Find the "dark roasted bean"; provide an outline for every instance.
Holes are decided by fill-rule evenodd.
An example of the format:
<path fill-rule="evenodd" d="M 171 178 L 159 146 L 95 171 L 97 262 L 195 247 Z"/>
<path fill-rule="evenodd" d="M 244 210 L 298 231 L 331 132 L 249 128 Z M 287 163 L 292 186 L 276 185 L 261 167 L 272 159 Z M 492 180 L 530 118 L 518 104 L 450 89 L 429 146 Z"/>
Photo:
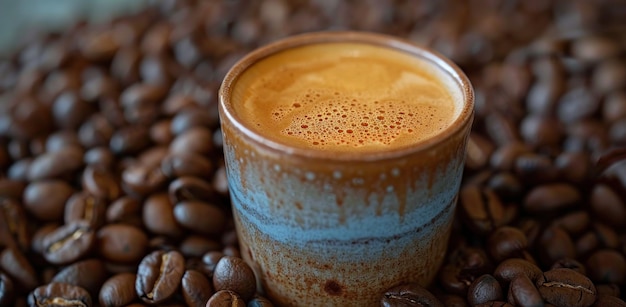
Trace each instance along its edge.
<path fill-rule="evenodd" d="M 498 281 L 491 275 L 486 274 L 479 277 L 475 280 L 471 284 L 468 289 L 467 298 L 470 305 L 476 305 L 485 303 L 491 301 L 495 301 L 502 300 L 503 296 L 502 289 Z"/>
<path fill-rule="evenodd" d="M 254 273 L 248 264 L 241 258 L 230 256 L 225 256 L 220 259 L 215 268 L 212 279 L 214 288 L 216 291 L 225 290 L 230 290 L 236 292 L 245 300 L 250 300 L 256 291 L 256 282 Z"/>
<path fill-rule="evenodd" d="M 525 275 L 522 274 L 513 279 L 510 284 L 508 292 L 508 302 L 516 306 L 525 307 L 530 307 L 543 306 L 544 302 L 542 297 L 538 290 L 535 286 L 534 282 Z"/>
<path fill-rule="evenodd" d="M 217 234 L 221 232 L 225 225 L 226 216 L 222 210 L 216 206 L 211 204 L 197 201 L 184 201 L 175 205 L 173 211 L 174 217 L 181 226 L 201 234 Z"/>
<path fill-rule="evenodd" d="M 532 213 L 548 213 L 572 207 L 581 201 L 581 196 L 579 191 L 574 187 L 568 184 L 562 183 L 556 183 L 554 184 L 549 184 L 536 187 L 528 193 L 524 200 L 524 209 Z"/>
<path fill-rule="evenodd" d="M 186 270 L 183 276 L 181 284 L 182 292 L 184 299 L 185 303 L 189 306 L 195 306 L 200 307 L 205 306 L 207 302 L 213 294 L 214 292 L 212 285 L 206 277 L 201 273 L 197 271 L 191 270 Z"/>
<path fill-rule="evenodd" d="M 93 246 L 96 240 L 94 230 L 87 221 L 76 221 L 58 228 L 52 232 L 46 235 L 43 241 L 43 255 L 46 260 L 54 264 L 66 264 L 77 260 L 89 253 Z"/>
<path fill-rule="evenodd" d="M 15 297 L 14 290 L 15 292 L 14 286 L 12 281 L 6 274 L 2 273 L 0 273 L 0 305 L 5 306 L 11 306 L 13 303 Z"/>
<path fill-rule="evenodd" d="M 111 261 L 119 263 L 136 263 L 142 258 L 146 251 L 148 246 L 148 236 L 140 229 L 131 225 L 119 224 L 109 224 L 99 229 L 97 233 L 99 254 L 105 259 Z"/>
<path fill-rule="evenodd" d="M 543 277 L 537 280 L 536 285 L 544 300 L 556 306 L 569 306 L 573 307 L 580 306 L 591 306 L 596 299 L 597 295 L 595 287 L 591 281 L 585 276 L 570 269 L 562 268 L 553 269 L 544 273 Z"/>
<path fill-rule="evenodd" d="M 136 274 L 132 273 L 120 273 L 113 276 L 106 280 L 100 289 L 98 297 L 100 305 L 104 307 L 119 307 L 127 305 L 138 299 L 134 286 L 136 278 Z"/>
<path fill-rule="evenodd" d="M 105 216 L 106 204 L 104 199 L 94 196 L 87 192 L 82 192 L 76 193 L 69 198 L 65 206 L 64 221 L 67 224 L 77 221 L 85 221 L 94 228 L 100 227 L 105 221 Z"/>
<path fill-rule="evenodd" d="M 45 181 L 37 181 L 29 184 L 24 191 L 24 195 L 23 197 L 25 209 L 39 220 L 46 221 L 58 221 L 62 220 L 64 213 L 64 207 L 68 199 L 70 198 L 74 191 L 70 185 L 64 181 L 56 180 L 47 180 Z"/>
<path fill-rule="evenodd" d="M 182 255 L 175 251 L 166 252 L 160 251 L 155 251 L 144 257 L 140 264 L 137 272 L 137 276 L 135 284 L 135 289 L 139 297 L 145 302 L 149 304 L 158 304 L 170 298 L 178 289 L 181 283 L 182 277 L 185 271 L 185 261 Z"/>
<path fill-rule="evenodd" d="M 510 258 L 500 263 L 497 267 L 494 272 L 494 277 L 501 282 L 510 282 L 521 275 L 525 275 L 532 281 L 534 281 L 542 275 L 542 271 L 534 264 L 526 260 L 518 258 Z"/>
<path fill-rule="evenodd" d="M 463 214 L 465 222 L 471 230 L 479 234 L 489 233 L 498 227 L 504 224 L 505 221 L 503 205 L 497 195 L 492 190 L 482 190 L 478 187 L 474 186 L 469 186 L 463 188 L 460 192 L 460 197 L 461 213 Z"/>
<path fill-rule="evenodd" d="M 31 306 L 65 306 L 88 307 L 92 307 L 92 302 L 91 297 L 87 291 L 81 287 L 62 283 L 52 283 L 40 286 L 31 292 L 28 297 L 28 304 Z"/>
<path fill-rule="evenodd" d="M 220 290 L 213 294 L 206 304 L 206 307 L 246 307 L 246 303 L 236 292 L 228 290 Z"/>
<path fill-rule="evenodd" d="M 158 234 L 167 235 L 173 237 L 179 236 L 182 232 L 182 228 L 178 224 L 173 214 L 173 206 L 169 199 L 168 195 L 164 193 L 160 193 L 158 194 L 154 194 L 145 201 L 142 212 L 143 222 L 146 228 L 153 233 Z"/>
<path fill-rule="evenodd" d="M 83 170 L 81 181 L 83 189 L 93 195 L 110 201 L 118 198 L 121 192 L 118 184 L 118 180 L 111 171 L 107 170 L 106 168 L 94 166 L 88 166 Z"/>
<path fill-rule="evenodd" d="M 100 288 L 106 279 L 108 274 L 103 262 L 97 259 L 89 259 L 87 260 L 79 261 L 65 267 L 52 277 L 51 282 L 63 283 L 78 286 L 88 291 L 92 297 L 96 297 L 99 292 Z"/>
<path fill-rule="evenodd" d="M 29 291 L 38 286 L 38 279 L 35 271 L 33 267 L 29 262 L 27 257 L 20 251 L 14 248 L 5 248 L 0 254 L 0 269 L 11 277 L 17 287 L 24 290 Z"/>
<path fill-rule="evenodd" d="M 168 188 L 168 193 L 171 201 L 174 203 L 185 201 L 195 201 L 193 200 L 211 202 L 216 198 L 216 194 L 211 184 L 205 180 L 196 177 L 187 176 L 181 177 L 171 182 Z"/>
<path fill-rule="evenodd" d="M 626 259 L 622 253 L 608 249 L 603 249 L 595 252 L 587 259 L 586 264 L 588 275 L 594 282 L 601 283 L 610 283 L 623 284 L 626 280 Z"/>
<path fill-rule="evenodd" d="M 436 307 L 442 307 L 444 306 L 434 295 L 424 288 L 419 285 L 414 283 L 410 283 L 397 286 L 387 290 L 383 295 L 380 305 L 385 307 L 398 306 L 413 306 Z"/>
<path fill-rule="evenodd" d="M 203 178 L 208 178 L 213 172 L 214 167 L 210 160 L 199 154 L 191 152 L 182 152 L 178 153 L 174 153 L 169 155 L 164 158 L 161 164 L 161 170 L 167 177 L 174 178 L 185 176 L 191 176 Z"/>
<path fill-rule="evenodd" d="M 528 247 L 528 242 L 524 233 L 520 230 L 513 227 L 505 226 L 497 229 L 488 237 L 488 249 L 492 257 L 498 262 L 509 258 L 521 256 L 526 248 Z"/>

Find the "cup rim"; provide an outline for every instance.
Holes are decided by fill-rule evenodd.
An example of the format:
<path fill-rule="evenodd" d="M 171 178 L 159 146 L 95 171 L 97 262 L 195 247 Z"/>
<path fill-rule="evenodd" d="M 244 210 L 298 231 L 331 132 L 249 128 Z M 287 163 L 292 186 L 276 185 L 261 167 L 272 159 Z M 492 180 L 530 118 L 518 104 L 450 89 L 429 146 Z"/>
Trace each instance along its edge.
<path fill-rule="evenodd" d="M 266 149 L 286 154 L 292 157 L 333 161 L 358 161 L 369 162 L 402 157 L 429 149 L 444 142 L 455 135 L 462 132 L 466 126 L 471 125 L 474 114 L 474 91 L 469 79 L 461 69 L 452 61 L 436 51 L 399 37 L 369 32 L 353 31 L 321 31 L 295 35 L 281 39 L 260 47 L 247 54 L 233 65 L 224 78 L 218 92 L 220 121 L 227 120 L 246 137 Z M 233 89 L 238 78 L 250 67 L 259 61 L 274 54 L 288 49 L 307 45 L 334 42 L 343 42 L 362 43 L 385 47 L 408 53 L 428 61 L 439 68 L 453 79 L 460 88 L 463 100 L 461 111 L 452 122 L 435 136 L 411 145 L 390 150 L 354 153 L 349 151 L 343 152 L 312 150 L 288 145 L 274 141 L 260 134 L 244 124 L 234 112 L 231 99 Z"/>

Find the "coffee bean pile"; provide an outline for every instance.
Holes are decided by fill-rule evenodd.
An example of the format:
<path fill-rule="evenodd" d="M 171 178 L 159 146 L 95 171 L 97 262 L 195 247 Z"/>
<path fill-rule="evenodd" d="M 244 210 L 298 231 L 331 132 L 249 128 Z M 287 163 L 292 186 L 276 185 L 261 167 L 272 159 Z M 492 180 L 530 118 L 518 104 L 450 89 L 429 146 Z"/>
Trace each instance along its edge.
<path fill-rule="evenodd" d="M 195 1 L 163 0 L 140 12 L 100 24 L 78 23 L 62 33 L 23 37 L 25 42 L 0 64 L 0 306 L 272 306 L 271 302 L 257 292 L 253 271 L 241 258 L 231 215 L 217 111 L 216 92 L 225 73 L 237 59 L 258 46 L 289 35 L 315 30 L 350 29 L 389 33 L 433 47 L 459 64 L 469 75 L 476 89 L 476 118 L 469 141 L 466 168 L 448 255 L 434 283 L 427 290 L 415 284 L 398 285 L 381 296 L 382 306 L 626 306 L 626 78 L 626 28 L 620 28 L 626 15 L 626 8 L 619 0 L 431 1 L 391 0 L 337 1 L 331 0 Z"/>

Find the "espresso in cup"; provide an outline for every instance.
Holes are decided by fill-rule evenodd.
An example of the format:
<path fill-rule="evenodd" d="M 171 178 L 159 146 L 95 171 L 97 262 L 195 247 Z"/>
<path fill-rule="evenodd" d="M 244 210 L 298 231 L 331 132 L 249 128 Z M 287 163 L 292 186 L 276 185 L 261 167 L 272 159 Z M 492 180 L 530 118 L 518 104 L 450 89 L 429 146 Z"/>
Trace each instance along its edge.
<path fill-rule="evenodd" d="M 235 221 L 243 257 L 255 270 L 260 289 L 276 303 L 287 306 L 376 306 L 385 289 L 406 282 L 430 283 L 444 257 L 462 173 L 466 144 L 473 112 L 473 100 L 471 88 L 465 76 L 452 64 L 431 52 L 391 37 L 363 33 L 342 32 L 338 33 L 315 33 L 289 38 L 254 51 L 234 66 L 225 79 L 220 92 L 220 108 L 227 174 Z"/>
<path fill-rule="evenodd" d="M 326 43 L 299 47 L 279 52 L 254 64 L 236 81 L 233 93 L 233 109 L 243 124 L 272 141 L 289 146 L 315 151 L 340 152 L 355 154 L 392 150 L 409 147 L 434 136 L 452 122 L 461 110 L 462 98 L 452 79 L 439 71 L 429 63 L 404 52 L 380 46 L 352 43 Z"/>

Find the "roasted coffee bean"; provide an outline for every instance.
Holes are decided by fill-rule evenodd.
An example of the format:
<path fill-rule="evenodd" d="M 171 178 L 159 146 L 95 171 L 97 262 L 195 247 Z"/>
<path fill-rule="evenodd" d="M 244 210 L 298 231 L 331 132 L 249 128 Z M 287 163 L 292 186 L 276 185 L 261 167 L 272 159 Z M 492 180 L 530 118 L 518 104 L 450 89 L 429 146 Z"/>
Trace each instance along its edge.
<path fill-rule="evenodd" d="M 118 80 L 123 84 L 130 84 L 136 82 L 139 78 L 138 67 L 141 56 L 140 50 L 134 46 L 128 46 L 130 47 L 121 48 L 115 55 L 111 63 L 111 72 L 112 76 Z"/>
<path fill-rule="evenodd" d="M 134 286 L 136 278 L 136 274 L 132 273 L 121 273 L 112 276 L 106 280 L 100 289 L 98 297 L 100 305 L 104 307 L 119 307 L 128 305 L 138 299 Z"/>
<path fill-rule="evenodd" d="M 489 178 L 487 186 L 503 199 L 519 199 L 523 191 L 523 186 L 519 179 L 512 174 L 508 172 L 501 172 L 495 174 Z"/>
<path fill-rule="evenodd" d="M 163 193 L 157 193 L 159 194 L 154 194 L 145 200 L 142 212 L 143 222 L 146 228 L 153 233 L 165 235 L 172 237 L 180 236 L 183 230 L 176 221 L 173 212 L 173 206 L 167 194 Z"/>
<path fill-rule="evenodd" d="M 246 303 L 236 292 L 229 290 L 221 290 L 214 293 L 206 303 L 206 307 L 246 307 Z"/>
<path fill-rule="evenodd" d="M 162 111 L 165 115 L 172 116 L 177 114 L 184 109 L 190 107 L 196 107 L 200 105 L 197 102 L 193 97 L 180 93 L 176 93 L 171 95 L 163 102 L 162 107 Z M 168 128 L 173 136 L 173 131 L 172 133 L 169 125 Z M 171 120 L 169 124 L 171 125 Z"/>
<path fill-rule="evenodd" d="M 542 275 L 542 271 L 534 264 L 526 260 L 518 258 L 511 258 L 506 260 L 505 260 L 498 265 L 494 272 L 494 277 L 503 283 L 507 283 L 520 276 L 521 275 L 527 276 L 531 281 L 534 281 Z"/>
<path fill-rule="evenodd" d="M 555 261 L 551 267 L 551 269 L 562 268 L 567 268 L 575 271 L 581 274 L 586 275 L 586 270 L 584 265 L 574 259 L 570 258 L 562 258 L 562 259 Z"/>
<path fill-rule="evenodd" d="M 42 254 L 45 248 L 43 243 L 46 236 L 50 233 L 54 232 L 60 225 L 56 223 L 49 223 L 43 225 L 33 234 L 30 247 L 35 253 Z"/>
<path fill-rule="evenodd" d="M 58 228 L 46 236 L 43 241 L 43 255 L 48 262 L 55 264 L 66 264 L 77 260 L 89 253 L 94 245 L 96 240 L 94 229 L 85 221 L 76 221 Z"/>
<path fill-rule="evenodd" d="M 575 246 L 570 236 L 560 227 L 550 227 L 544 231 L 540 238 L 540 254 L 542 258 L 542 262 L 548 266 L 552 265 L 554 262 L 564 258 L 576 258 L 576 251 Z"/>
<path fill-rule="evenodd" d="M 236 246 L 231 245 L 227 245 L 222 249 L 222 253 L 226 256 L 230 256 L 234 257 L 241 258 L 241 253 L 238 247 Z"/>
<path fill-rule="evenodd" d="M 96 297 L 100 288 L 108 276 L 108 273 L 103 262 L 97 259 L 89 259 L 87 260 L 79 261 L 65 267 L 52 277 L 51 282 L 63 283 L 78 286 L 88 291 L 92 297 Z"/>
<path fill-rule="evenodd" d="M 591 306 L 596 299 L 597 293 L 594 284 L 585 276 L 570 269 L 562 268 L 558 268 L 545 272 L 543 276 L 536 281 L 536 285 L 545 301 L 556 306 L 569 306 L 573 307 L 580 306 Z"/>
<path fill-rule="evenodd" d="M 250 300 L 256 291 L 256 282 L 254 272 L 246 262 L 241 258 L 230 256 L 225 256 L 220 259 L 215 268 L 212 279 L 214 288 L 216 291 L 225 290 L 231 290 L 237 293 L 245 300 Z"/>
<path fill-rule="evenodd" d="M 453 252 L 451 256 L 451 263 L 446 265 L 440 270 L 438 278 L 443 287 L 449 292 L 459 295 L 466 296 L 468 287 L 475 279 L 484 274 L 491 272 L 492 268 L 486 253 L 480 249 L 463 247 Z"/>
<path fill-rule="evenodd" d="M 533 214 L 542 213 L 553 213 L 556 211 L 571 208 L 581 201 L 581 196 L 579 191 L 572 185 L 564 183 L 555 183 L 553 184 L 541 185 L 529 191 L 524 200 L 524 209 Z"/>
<path fill-rule="evenodd" d="M 29 168 L 27 178 L 32 181 L 47 179 L 64 178 L 71 176 L 81 168 L 83 164 L 83 153 L 82 149 L 75 147 L 67 147 L 67 148 L 56 151 L 46 153 L 35 158 Z"/>
<path fill-rule="evenodd" d="M 0 269 L 7 274 L 18 288 L 24 290 L 29 291 L 38 286 L 38 279 L 34 269 L 25 255 L 17 249 L 8 247 L 3 250 L 0 254 Z"/>
<path fill-rule="evenodd" d="M 559 227 L 568 232 L 571 236 L 576 236 L 582 233 L 587 230 L 590 224 L 590 218 L 589 214 L 585 211 L 579 210 L 581 211 L 575 211 L 571 213 L 562 216 L 562 217 L 555 219 L 552 223 L 553 226 Z"/>
<path fill-rule="evenodd" d="M 66 306 L 89 307 L 93 306 L 91 297 L 87 291 L 81 287 L 62 283 L 48 283 L 50 284 L 40 286 L 31 292 L 28 297 L 28 304 L 31 306 Z"/>
<path fill-rule="evenodd" d="M 255 297 L 249 301 L 248 302 L 246 306 L 249 307 L 274 307 L 274 304 L 267 298 L 257 295 L 255 295 Z"/>
<path fill-rule="evenodd" d="M 18 181 L 6 178 L 2 178 L 0 181 L 0 197 L 5 198 L 11 199 L 15 201 L 21 201 L 23 193 L 27 185 L 23 182 Z"/>
<path fill-rule="evenodd" d="M 23 202 L 24 200 L 24 206 L 27 211 L 41 221 L 59 221 L 63 219 L 65 204 L 74 192 L 74 190 L 67 182 L 58 180 L 48 180 L 44 181 L 37 181 L 29 184 L 24 191 Z"/>
<path fill-rule="evenodd" d="M 148 247 L 148 236 L 140 229 L 131 225 L 117 224 L 109 224 L 98 230 L 97 234 L 99 255 L 107 260 L 119 263 L 136 263 L 142 259 Z"/>
<path fill-rule="evenodd" d="M 173 210 L 174 218 L 180 225 L 197 233 L 210 235 L 211 234 L 217 234 L 221 232 L 225 225 L 226 217 L 224 212 L 216 206 L 211 204 L 198 201 L 184 201 L 175 205 Z"/>
<path fill-rule="evenodd" d="M 169 145 L 174 138 L 174 136 L 170 129 L 171 121 L 170 119 L 162 119 L 151 125 L 149 133 L 151 141 L 159 145 Z"/>
<path fill-rule="evenodd" d="M 609 186 L 602 184 L 597 184 L 592 189 L 590 201 L 593 214 L 605 222 L 615 227 L 626 224 L 626 204 L 617 192 Z"/>
<path fill-rule="evenodd" d="M 207 278 L 201 273 L 197 271 L 191 270 L 186 270 L 182 278 L 181 288 L 185 303 L 189 306 L 197 306 L 201 307 L 206 305 L 207 302 L 214 293 L 213 287 Z"/>
<path fill-rule="evenodd" d="M 170 128 L 173 134 L 177 136 L 192 128 L 197 127 L 202 127 L 209 128 L 217 126 L 215 120 L 207 110 L 202 108 L 195 107 L 188 107 L 181 111 L 173 117 Z M 205 143 L 200 146 L 207 146 Z"/>
<path fill-rule="evenodd" d="M 137 153 L 149 146 L 150 139 L 148 130 L 144 126 L 138 125 L 129 126 L 123 127 L 112 134 L 109 143 L 109 147 L 114 154 L 119 155 L 125 155 Z"/>
<path fill-rule="evenodd" d="M 2 246 L 17 247 L 24 251 L 28 250 L 30 243 L 30 236 L 27 223 L 29 222 L 21 204 L 16 201 L 9 198 L 0 198 L 0 247 Z"/>
<path fill-rule="evenodd" d="M 82 145 L 81 145 L 76 132 L 72 130 L 62 130 L 49 135 L 45 141 L 45 152 L 52 152 L 56 151 L 61 150 L 68 147 L 77 147 L 82 149 Z"/>
<path fill-rule="evenodd" d="M 179 244 L 179 249 L 182 254 L 187 257 L 201 257 L 205 254 L 211 251 L 216 251 L 221 249 L 222 245 L 218 242 L 214 240 L 211 240 L 202 235 L 189 235 Z"/>
<path fill-rule="evenodd" d="M 570 182 L 578 183 L 582 183 L 589 179 L 590 177 L 592 165 L 589 155 L 583 152 L 564 152 L 557 156 L 554 162 L 555 166 L 561 177 Z"/>
<path fill-rule="evenodd" d="M 417 284 L 413 283 L 399 285 L 387 290 L 383 295 L 381 299 L 380 306 L 388 307 L 395 306 L 430 306 L 434 307 L 445 306 L 434 295 L 424 288 Z"/>
<path fill-rule="evenodd" d="M 143 106 L 154 106 L 163 99 L 164 99 L 167 92 L 165 87 L 154 84 L 144 83 L 138 83 L 128 87 L 121 93 L 120 98 L 120 103 L 123 108 L 137 108 Z"/>
<path fill-rule="evenodd" d="M 132 225 L 137 226 L 141 226 L 142 224 L 141 216 L 142 204 L 138 199 L 128 196 L 123 196 L 113 202 L 107 207 L 106 212 L 106 221 L 109 223 L 120 223 Z"/>
<path fill-rule="evenodd" d="M 525 142 L 526 143 L 532 146 L 556 146 L 561 140 L 563 136 L 563 132 L 560 123 L 557 119 L 546 116 L 530 114 L 520 122 L 520 133 Z"/>
<path fill-rule="evenodd" d="M 610 283 L 623 284 L 626 280 L 626 259 L 622 253 L 608 249 L 602 249 L 595 252 L 587 259 L 586 264 L 590 279 L 598 283 Z"/>
<path fill-rule="evenodd" d="M 486 274 L 479 277 L 475 280 L 471 284 L 468 289 L 467 296 L 468 302 L 472 305 L 476 305 L 485 303 L 491 301 L 495 301 L 502 300 L 503 296 L 502 288 L 497 280 L 491 275 Z"/>
<path fill-rule="evenodd" d="M 155 192 L 161 188 L 166 184 L 167 179 L 159 167 L 144 165 L 140 163 L 134 163 L 123 171 L 121 177 L 122 183 L 122 187 L 127 193 L 141 197 Z"/>
<path fill-rule="evenodd" d="M 6 274 L 2 273 L 0 273 L 0 305 L 5 306 L 9 306 L 13 304 L 15 294 L 14 293 L 15 289 L 12 281 Z"/>
<path fill-rule="evenodd" d="M 224 255 L 221 251 L 211 251 L 209 252 L 208 252 L 202 256 L 202 272 L 210 278 L 212 279 L 213 276 L 218 262 L 219 262 Z"/>
<path fill-rule="evenodd" d="M 558 177 L 558 171 L 554 165 L 552 160 L 547 156 L 535 153 L 524 153 L 517 157 L 514 166 L 514 172 L 523 180 L 527 182 L 542 183 L 552 182 Z"/>
<path fill-rule="evenodd" d="M 184 201 L 191 201 L 195 200 L 200 201 L 210 202 L 216 199 L 216 194 L 211 183 L 198 177 L 184 176 L 186 177 L 181 177 L 171 182 L 168 188 L 168 193 L 172 203 L 176 203 Z"/>
<path fill-rule="evenodd" d="M 160 251 L 156 251 L 145 256 L 139 265 L 135 285 L 135 290 L 139 297 L 145 302 L 149 304 L 158 304 L 170 298 L 178 289 L 181 283 L 182 277 L 185 271 L 185 261 L 182 255 L 175 251 L 166 252 Z"/>
<path fill-rule="evenodd" d="M 27 179 L 30 166 L 33 160 L 32 158 L 24 158 L 15 162 L 11 165 L 7 171 L 7 178 L 14 181 L 23 182 L 29 181 Z"/>
<path fill-rule="evenodd" d="M 525 275 L 522 274 L 513 279 L 510 284 L 508 292 L 508 302 L 516 306 L 525 307 L 543 306 L 544 302 L 542 297 L 538 290 L 535 286 L 534 282 Z"/>
<path fill-rule="evenodd" d="M 62 93 L 57 97 L 52 105 L 52 112 L 55 124 L 60 127 L 66 129 L 77 129 L 94 111 L 93 105 L 81 99 L 80 95 L 75 91 L 69 90 Z"/>
<path fill-rule="evenodd" d="M 95 196 L 111 201 L 117 199 L 120 195 L 121 192 L 118 184 L 118 180 L 113 173 L 104 168 L 95 166 L 87 166 L 82 173 L 81 181 L 83 189 Z"/>
<path fill-rule="evenodd" d="M 488 249 L 491 256 L 498 262 L 500 262 L 505 259 L 515 257 L 520 257 L 528 246 L 528 242 L 524 233 L 520 230 L 516 228 L 508 226 L 504 226 L 497 229 L 488 237 Z"/>
<path fill-rule="evenodd" d="M 479 234 L 483 234 L 488 233 L 503 225 L 505 221 L 504 210 L 502 203 L 496 194 L 490 190 L 482 190 L 476 186 L 469 186 L 463 188 L 460 192 L 460 199 L 461 211 L 464 217 L 465 222 L 471 230 Z"/>
<path fill-rule="evenodd" d="M 88 192 L 83 191 L 83 192 L 76 193 L 69 198 L 65 206 L 64 222 L 67 224 L 77 221 L 85 221 L 94 228 L 100 227 L 105 222 L 106 204 L 104 199 L 94 196 Z"/>
<path fill-rule="evenodd" d="M 192 127 L 181 133 L 172 140 L 169 147 L 172 153 L 192 153 L 202 155 L 206 155 L 211 153 L 214 151 L 213 140 L 213 133 L 209 129 L 202 127 Z"/>
<path fill-rule="evenodd" d="M 206 178 L 213 173 L 213 165 L 210 160 L 199 154 L 191 152 L 182 152 L 178 153 L 173 153 L 164 158 L 161 164 L 161 170 L 167 177 L 174 178 L 185 176 L 192 176 L 202 178 Z"/>
<path fill-rule="evenodd" d="M 112 167 L 115 161 L 115 157 L 108 147 L 95 147 L 86 151 L 83 157 L 84 163 L 89 166 L 96 166 L 108 169 Z"/>

